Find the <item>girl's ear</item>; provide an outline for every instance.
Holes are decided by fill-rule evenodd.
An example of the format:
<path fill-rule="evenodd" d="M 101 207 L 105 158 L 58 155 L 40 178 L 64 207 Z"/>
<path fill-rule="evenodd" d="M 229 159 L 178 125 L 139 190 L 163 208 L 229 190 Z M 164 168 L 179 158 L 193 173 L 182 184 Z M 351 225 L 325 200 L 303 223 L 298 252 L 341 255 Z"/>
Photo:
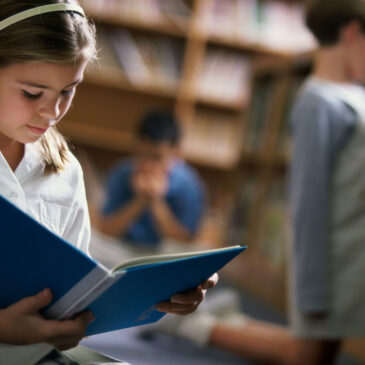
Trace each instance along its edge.
<path fill-rule="evenodd" d="M 362 27 L 359 21 L 355 20 L 353 20 L 341 28 L 340 33 L 340 40 L 341 40 L 347 44 L 351 44 L 357 40 L 359 36 L 363 35 Z"/>

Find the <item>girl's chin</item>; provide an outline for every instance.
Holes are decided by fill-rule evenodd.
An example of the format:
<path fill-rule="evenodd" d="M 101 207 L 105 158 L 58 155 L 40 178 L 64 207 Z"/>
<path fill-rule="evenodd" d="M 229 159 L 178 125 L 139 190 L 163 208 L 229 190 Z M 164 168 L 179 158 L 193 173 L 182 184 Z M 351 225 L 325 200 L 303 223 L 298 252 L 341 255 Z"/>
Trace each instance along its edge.
<path fill-rule="evenodd" d="M 22 138 L 17 141 L 23 144 L 32 143 L 33 143 L 40 139 L 41 136 L 34 136 L 36 135 L 30 136 L 29 135 L 27 136 Z"/>

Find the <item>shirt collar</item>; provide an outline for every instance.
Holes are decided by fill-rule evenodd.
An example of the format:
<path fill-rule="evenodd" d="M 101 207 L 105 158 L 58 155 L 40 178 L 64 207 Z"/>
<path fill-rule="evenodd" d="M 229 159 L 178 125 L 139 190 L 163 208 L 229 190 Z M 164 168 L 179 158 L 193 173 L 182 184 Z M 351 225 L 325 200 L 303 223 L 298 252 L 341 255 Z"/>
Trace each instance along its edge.
<path fill-rule="evenodd" d="M 314 84 L 321 85 L 327 87 L 329 92 L 336 94 L 339 98 L 355 110 L 359 117 L 361 121 L 365 122 L 365 90 L 363 86 L 357 83 L 337 83 L 326 80 L 316 77 L 312 77 L 308 79 L 308 84 Z"/>
<path fill-rule="evenodd" d="M 25 177 L 29 173 L 37 167 L 43 164 L 40 148 L 39 142 L 35 142 L 33 143 L 29 143 L 25 144 L 24 155 L 20 163 L 15 171 L 15 175 L 19 180 Z"/>

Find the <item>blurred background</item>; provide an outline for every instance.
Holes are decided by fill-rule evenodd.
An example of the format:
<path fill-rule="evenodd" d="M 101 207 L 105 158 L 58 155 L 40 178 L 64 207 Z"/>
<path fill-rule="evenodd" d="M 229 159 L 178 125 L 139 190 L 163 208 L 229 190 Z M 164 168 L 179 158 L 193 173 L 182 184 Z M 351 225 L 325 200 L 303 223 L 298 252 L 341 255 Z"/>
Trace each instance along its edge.
<path fill-rule="evenodd" d="M 97 27 L 99 59 L 88 71 L 84 83 L 79 87 L 73 107 L 60 125 L 60 129 L 71 143 L 84 168 L 92 224 L 95 210 L 100 209 L 103 199 L 103 188 L 108 170 L 119 160 L 135 152 L 135 129 L 140 118 L 152 109 L 160 108 L 173 112 L 181 123 L 184 133 L 182 149 L 183 157 L 198 170 L 207 188 L 208 207 L 196 241 L 208 248 L 244 243 L 250 246 L 248 250 L 223 270 L 221 279 L 271 310 L 285 317 L 286 299 L 286 172 L 290 158 L 291 143 L 287 126 L 287 114 L 297 87 L 310 71 L 313 54 L 316 44 L 303 22 L 303 0 L 83 0 L 82 5 Z M 365 364 L 364 340 L 352 340 L 346 346 L 347 354 Z"/>

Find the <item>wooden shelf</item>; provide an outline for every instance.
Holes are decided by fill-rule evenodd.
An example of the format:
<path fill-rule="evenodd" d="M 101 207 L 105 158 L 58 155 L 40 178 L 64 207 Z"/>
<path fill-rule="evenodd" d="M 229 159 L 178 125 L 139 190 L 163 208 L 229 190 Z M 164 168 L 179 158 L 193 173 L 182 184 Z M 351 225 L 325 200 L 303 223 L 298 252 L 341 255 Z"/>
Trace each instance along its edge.
<path fill-rule="evenodd" d="M 112 130 L 105 128 L 76 123 L 65 120 L 59 125 L 60 131 L 64 134 L 66 138 L 75 143 L 81 144 L 113 151 L 125 153 L 133 153 L 136 143 L 135 136 L 131 133 L 123 132 L 116 130 Z M 229 170 L 237 164 L 239 159 L 239 153 L 229 158 L 223 159 L 213 155 L 208 156 L 194 153 L 192 151 L 186 150 L 184 153 L 184 157 L 189 161 L 196 164 L 209 167 L 213 167 L 225 170 Z"/>
<path fill-rule="evenodd" d="M 217 97 L 201 95 L 197 95 L 196 98 L 196 102 L 200 104 L 209 106 L 221 109 L 225 109 L 228 111 L 239 112 L 243 110 L 247 105 L 248 101 L 247 99 L 242 97 L 235 100 L 227 100 Z"/>
<path fill-rule="evenodd" d="M 274 76 L 275 75 L 284 75 L 291 72 L 296 68 L 310 68 L 312 62 L 316 52 L 315 50 L 306 52 L 299 53 L 283 59 L 282 58 L 278 59 L 274 57 L 257 57 L 254 64 L 253 71 L 254 77 L 258 77 L 269 74 Z"/>
<path fill-rule="evenodd" d="M 288 50 L 283 50 L 272 48 L 256 43 L 247 42 L 239 38 L 233 36 L 228 38 L 227 36 L 211 35 L 206 37 L 205 36 L 206 41 L 214 45 L 219 45 L 232 48 L 250 53 L 276 57 L 283 58 L 291 58 L 297 55 L 298 53 Z M 197 35 L 197 37 L 205 37 L 202 35 Z"/>
<path fill-rule="evenodd" d="M 94 68 L 87 73 L 85 78 L 85 82 L 105 87 L 109 87 L 126 91 L 137 92 L 167 98 L 176 98 L 179 86 L 178 80 L 169 82 L 162 80 L 154 80 L 153 82 L 133 83 L 127 78 L 122 70 L 115 68 L 103 67 L 102 69 Z"/>
<path fill-rule="evenodd" d="M 178 91 L 180 86 L 178 81 L 167 82 L 163 80 L 159 80 L 152 83 L 133 83 L 129 80 L 127 78 L 122 70 L 115 68 L 104 67 L 101 69 L 94 68 L 87 73 L 84 82 L 105 87 L 110 87 L 127 91 L 140 93 L 168 98 L 177 98 Z M 222 98 L 196 94 L 195 92 L 191 91 L 189 93 L 184 95 L 185 100 L 191 102 L 227 110 L 229 111 L 238 112 L 245 108 L 248 102 L 246 98 L 241 97 L 234 100 L 225 100 Z"/>
<path fill-rule="evenodd" d="M 191 89 L 185 91 L 180 97 L 184 101 L 205 106 L 213 107 L 214 108 L 226 110 L 230 112 L 240 112 L 246 108 L 248 102 L 247 98 L 241 97 L 237 98 L 233 100 L 229 100 L 221 98 L 208 95 L 200 94 Z"/>
<path fill-rule="evenodd" d="M 232 154 L 228 157 L 223 158 L 214 154 L 209 155 L 196 153 L 192 151 L 185 150 L 183 155 L 185 159 L 195 164 L 208 167 L 217 168 L 223 170 L 229 171 L 236 167 L 239 161 L 240 157 L 240 153 Z"/>
<path fill-rule="evenodd" d="M 98 23 L 108 24 L 114 26 L 122 26 L 137 30 L 147 31 L 177 37 L 187 37 L 189 25 L 189 19 L 185 19 L 181 17 L 176 17 L 174 21 L 172 17 L 164 16 L 157 20 L 140 18 L 131 16 L 127 16 L 120 13 L 116 14 L 100 13 L 86 7 L 86 13 Z"/>
<path fill-rule="evenodd" d="M 288 154 L 282 151 L 278 151 L 271 155 L 269 160 L 264 154 L 257 152 L 245 151 L 242 153 L 241 162 L 242 166 L 252 166 L 265 167 L 269 167 L 281 170 L 281 171 L 285 171 L 289 158 Z"/>
<path fill-rule="evenodd" d="M 59 130 L 70 140 L 73 142 L 91 146 L 119 152 L 128 153 L 132 152 L 135 145 L 135 137 L 130 133 L 98 127 L 72 122 L 65 120 L 59 125 Z"/>

